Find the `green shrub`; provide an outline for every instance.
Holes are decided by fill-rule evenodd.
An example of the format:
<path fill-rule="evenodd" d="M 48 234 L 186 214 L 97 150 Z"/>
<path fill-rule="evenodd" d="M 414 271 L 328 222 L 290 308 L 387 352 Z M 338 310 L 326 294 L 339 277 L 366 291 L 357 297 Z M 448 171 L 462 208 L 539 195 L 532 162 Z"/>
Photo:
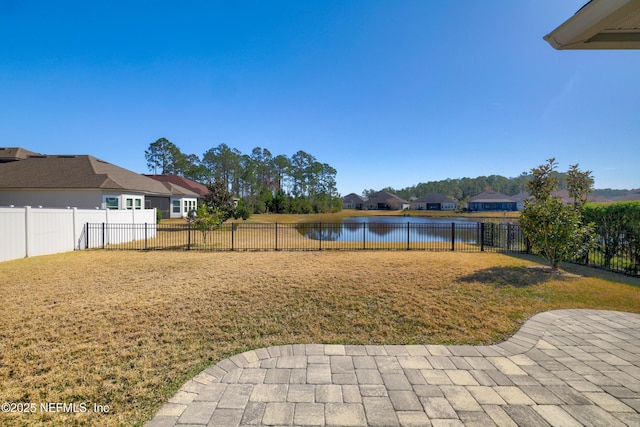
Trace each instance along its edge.
<path fill-rule="evenodd" d="M 585 206 L 583 212 L 585 220 L 593 223 L 598 237 L 596 241 L 596 249 L 604 256 L 604 267 L 609 268 L 616 257 L 627 255 L 630 261 L 626 269 L 636 274 L 640 266 L 640 201 L 632 201 L 603 204 L 589 204 Z"/>

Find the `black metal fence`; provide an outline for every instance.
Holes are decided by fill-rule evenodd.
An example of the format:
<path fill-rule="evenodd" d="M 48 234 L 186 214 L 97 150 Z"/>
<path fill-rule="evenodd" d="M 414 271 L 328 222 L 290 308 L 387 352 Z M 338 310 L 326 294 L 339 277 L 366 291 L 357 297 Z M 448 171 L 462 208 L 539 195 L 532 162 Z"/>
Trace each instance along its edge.
<path fill-rule="evenodd" d="M 301 224 L 255 223 L 228 223 L 212 229 L 200 229 L 191 224 L 121 224 L 87 223 L 86 228 L 86 248 L 145 250 L 157 250 L 252 251 L 278 250 L 287 251 L 335 250 L 422 250 L 445 251 L 504 251 L 527 252 L 527 245 L 518 225 L 509 224 L 479 223 L 415 223 L 409 222 L 387 223 L 364 222 L 360 223 L 305 223 Z"/>
<path fill-rule="evenodd" d="M 304 223 L 300 224 L 256 223 L 228 223 L 212 229 L 200 229 L 191 224 L 121 224 L 87 223 L 85 232 L 86 248 L 129 250 L 187 250 L 210 251 L 308 251 L 331 250 L 411 250 L 440 251 L 530 253 L 530 247 L 518 224 L 475 223 L 355 222 L 346 223 Z M 605 249 L 599 244 L 587 256 L 573 261 L 577 263 L 638 276 L 640 264 L 640 252 L 630 245 L 628 250 L 620 250 L 614 258 L 604 256 Z"/>

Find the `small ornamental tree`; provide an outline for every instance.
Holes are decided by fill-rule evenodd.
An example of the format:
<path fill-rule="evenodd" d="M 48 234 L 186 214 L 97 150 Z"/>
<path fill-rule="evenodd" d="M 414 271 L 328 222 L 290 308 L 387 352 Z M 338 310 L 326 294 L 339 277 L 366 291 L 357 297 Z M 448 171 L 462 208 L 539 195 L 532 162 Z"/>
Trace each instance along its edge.
<path fill-rule="evenodd" d="M 585 255 L 593 245 L 593 225 L 585 224 L 583 220 L 582 210 L 588 193 L 592 191 L 593 181 L 590 171 L 581 172 L 576 164 L 570 167 L 567 183 L 570 196 L 574 199 L 574 203 L 567 205 L 558 197 L 552 194 L 559 187 L 553 173 L 558 165 L 553 157 L 547 163 L 531 170 L 532 178 L 528 183 L 531 197 L 525 200 L 525 207 L 520 218 L 520 224 L 525 235 L 529 239 L 533 251 L 539 254 L 549 262 L 553 270 L 557 270 L 560 262 Z"/>
<path fill-rule="evenodd" d="M 189 216 L 189 220 L 197 230 L 201 231 L 204 245 L 206 243 L 208 232 L 213 230 L 219 227 L 222 221 L 222 213 L 217 209 L 211 209 L 205 204 L 201 204 L 195 212 L 195 214 Z"/>

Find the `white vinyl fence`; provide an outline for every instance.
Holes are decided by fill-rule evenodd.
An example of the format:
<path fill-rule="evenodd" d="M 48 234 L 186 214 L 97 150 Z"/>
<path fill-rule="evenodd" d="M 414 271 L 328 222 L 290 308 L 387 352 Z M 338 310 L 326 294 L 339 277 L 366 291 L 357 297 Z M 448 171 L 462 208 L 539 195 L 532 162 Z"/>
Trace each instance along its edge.
<path fill-rule="evenodd" d="M 84 249 L 87 241 L 85 233 L 87 223 L 128 224 L 149 224 L 151 233 L 155 234 L 156 213 L 155 209 L 135 210 L 98 210 L 70 208 L 66 209 L 34 208 L 28 207 L 16 207 L 0 208 L 0 261 Z M 128 235 L 105 236 L 109 243 L 121 243 L 141 238 L 135 232 Z"/>

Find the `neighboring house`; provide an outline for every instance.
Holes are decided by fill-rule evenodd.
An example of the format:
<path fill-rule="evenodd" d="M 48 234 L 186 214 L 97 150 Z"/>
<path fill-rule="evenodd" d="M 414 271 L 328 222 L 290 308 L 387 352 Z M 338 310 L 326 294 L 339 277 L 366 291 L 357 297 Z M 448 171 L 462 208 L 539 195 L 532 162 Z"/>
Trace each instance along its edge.
<path fill-rule="evenodd" d="M 344 197 L 343 198 L 343 209 L 366 209 L 366 203 L 368 199 L 362 196 L 358 195 L 354 193 L 351 193 Z"/>
<path fill-rule="evenodd" d="M 144 175 L 150 178 L 160 182 L 171 192 L 172 196 L 167 206 L 162 206 L 163 213 L 167 210 L 169 218 L 183 218 L 188 216 L 189 212 L 196 209 L 199 202 L 201 202 L 209 192 L 207 187 L 189 179 L 175 175 Z"/>
<path fill-rule="evenodd" d="M 367 209 L 392 210 L 406 210 L 410 208 L 410 203 L 407 201 L 397 196 L 386 191 L 381 191 L 369 195 L 366 203 Z"/>
<path fill-rule="evenodd" d="M 457 207 L 457 202 L 445 194 L 441 193 L 431 193 L 419 198 L 418 198 L 411 202 L 411 209 L 420 210 L 455 210 Z"/>
<path fill-rule="evenodd" d="M 169 200 L 172 195 L 170 190 L 160 182 L 88 155 L 39 155 L 28 154 L 17 156 L 11 161 L 0 163 L 0 206 L 38 206 L 56 208 L 75 207 L 89 209 L 99 208 L 114 209 L 138 209 L 159 207 L 153 204 L 153 198 Z M 6 159 L 9 150 L 14 153 L 23 153 L 20 148 L 1 150 Z"/>
<path fill-rule="evenodd" d="M 518 203 L 515 199 L 497 192 L 489 191 L 490 192 L 485 192 L 471 198 L 468 203 L 468 209 L 471 211 L 516 211 Z"/>
<path fill-rule="evenodd" d="M 199 195 L 189 190 L 170 182 L 161 182 L 171 194 L 170 198 L 158 196 L 147 196 L 153 206 L 161 210 L 164 218 L 187 218 L 190 212 L 197 209 Z"/>

